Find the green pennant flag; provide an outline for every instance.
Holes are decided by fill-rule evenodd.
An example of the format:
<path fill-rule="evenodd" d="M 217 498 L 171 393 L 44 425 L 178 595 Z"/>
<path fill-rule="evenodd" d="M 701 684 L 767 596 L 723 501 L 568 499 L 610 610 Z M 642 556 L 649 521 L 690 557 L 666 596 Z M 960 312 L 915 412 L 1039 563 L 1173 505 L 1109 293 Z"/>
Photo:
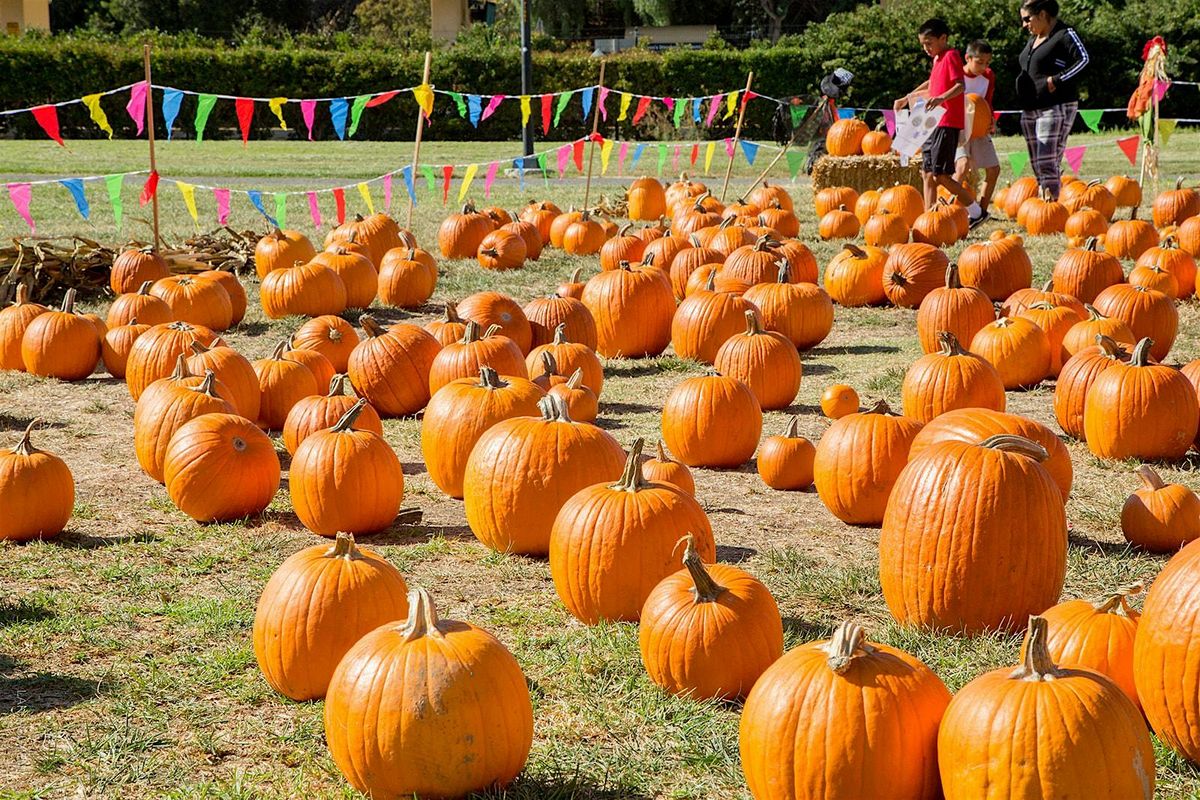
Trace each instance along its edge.
<path fill-rule="evenodd" d="M 674 128 L 679 128 L 681 124 L 683 116 L 687 109 L 689 102 L 687 98 L 675 98 L 675 103 L 673 119 Z"/>
<path fill-rule="evenodd" d="M 791 179 L 795 179 L 803 165 L 805 157 L 805 153 L 789 150 L 786 154 L 786 158 Z"/>
<path fill-rule="evenodd" d="M 1166 146 L 1171 136 L 1174 132 L 1178 121 L 1174 119 L 1160 119 L 1158 121 L 1158 131 L 1162 146 Z"/>
<path fill-rule="evenodd" d="M 1089 129 L 1095 133 L 1099 133 L 1099 123 L 1103 113 L 1103 110 L 1079 110 L 1079 115 Z"/>
<path fill-rule="evenodd" d="M 1014 177 L 1020 176 L 1028 165 L 1029 161 L 1029 156 L 1027 151 L 1018 151 L 1009 155 L 1009 160 L 1013 173 Z"/>
<path fill-rule="evenodd" d="M 286 193 L 274 193 L 275 211 L 274 215 L 279 228 L 286 228 L 287 223 Z"/>
<path fill-rule="evenodd" d="M 351 109 L 351 119 L 348 134 L 348 136 L 353 137 L 359 125 L 363 111 L 372 95 L 359 95 L 354 100 Z"/>
<path fill-rule="evenodd" d="M 799 105 L 794 105 L 789 108 L 793 127 L 798 127 L 807 115 L 809 109 L 807 106 Z"/>
<path fill-rule="evenodd" d="M 1153 115 L 1149 110 L 1138 118 L 1138 124 L 1143 139 L 1147 139 L 1151 138 L 1152 124 L 1152 119 Z"/>
<path fill-rule="evenodd" d="M 465 118 L 467 115 L 468 111 L 466 103 L 460 92 L 449 91 L 450 96 L 455 102 L 459 116 Z"/>
<path fill-rule="evenodd" d="M 553 124 L 556 128 L 559 124 L 562 113 L 573 95 L 574 91 L 568 91 L 559 95 L 553 118 Z"/>
<path fill-rule="evenodd" d="M 196 142 L 203 141 L 203 134 L 210 114 L 217 99 L 216 95 L 208 94 L 201 94 L 198 100 L 198 104 L 195 118 Z"/>
<path fill-rule="evenodd" d="M 548 187 L 547 153 L 543 152 L 537 156 L 537 161 L 540 173 L 543 176 L 544 184 Z"/>
<path fill-rule="evenodd" d="M 660 177 L 663 173 L 668 155 L 668 145 L 661 143 L 657 147 L 658 151 L 657 172 Z"/>
<path fill-rule="evenodd" d="M 433 168 L 427 165 L 421 165 L 420 168 L 421 172 L 425 179 L 428 191 L 432 192 L 436 192 L 436 177 Z"/>
<path fill-rule="evenodd" d="M 123 212 L 123 204 L 121 195 L 124 181 L 124 175 L 110 175 L 105 178 L 107 191 L 112 208 L 116 226 L 118 230 L 122 228 Z"/>

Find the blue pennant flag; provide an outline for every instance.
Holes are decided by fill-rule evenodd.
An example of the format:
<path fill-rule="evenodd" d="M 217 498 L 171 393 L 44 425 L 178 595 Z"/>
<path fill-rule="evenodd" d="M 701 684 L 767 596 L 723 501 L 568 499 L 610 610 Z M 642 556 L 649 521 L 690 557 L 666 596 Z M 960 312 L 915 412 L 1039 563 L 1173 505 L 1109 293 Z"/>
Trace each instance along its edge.
<path fill-rule="evenodd" d="M 268 221 L 273 227 L 279 227 L 277 220 L 266 212 L 262 199 L 261 192 L 256 190 L 249 190 L 247 193 L 251 202 L 254 206 Z"/>
<path fill-rule="evenodd" d="M 179 90 L 171 88 L 165 88 L 162 101 L 162 113 L 168 141 L 172 140 L 172 129 L 179 112 L 184 93 Z"/>
<path fill-rule="evenodd" d="M 693 120 L 696 124 L 700 124 L 701 120 L 701 109 L 703 98 L 692 98 L 692 114 Z"/>
<path fill-rule="evenodd" d="M 747 161 L 752 166 L 759 150 L 759 144 L 743 140 L 739 142 Z"/>
<path fill-rule="evenodd" d="M 402 174 L 406 190 L 414 206 L 417 206 L 417 198 L 415 192 L 413 169 L 411 165 L 403 167 Z"/>
<path fill-rule="evenodd" d="M 76 178 L 72 178 L 58 181 L 71 193 L 78 210 L 81 216 L 86 220 L 90 218 L 90 207 L 85 195 L 83 180 Z"/>
<path fill-rule="evenodd" d="M 474 127 L 478 127 L 480 121 L 482 109 L 481 95 L 468 94 L 467 99 L 469 120 Z"/>
<path fill-rule="evenodd" d="M 331 118 L 336 134 L 340 140 L 344 140 L 348 110 L 348 103 L 346 99 L 342 98 L 337 98 L 331 101 L 330 110 Z"/>
<path fill-rule="evenodd" d="M 580 91 L 583 110 L 583 116 L 586 121 L 589 118 L 593 104 L 594 88 L 587 88 Z"/>
<path fill-rule="evenodd" d="M 856 109 L 847 107 L 845 108 L 839 108 L 838 115 L 840 119 L 850 119 L 855 117 L 856 113 Z"/>
<path fill-rule="evenodd" d="M 634 153 L 633 158 L 631 162 L 631 167 L 636 166 L 646 147 L 646 143 L 639 143 L 636 147 Z"/>
<path fill-rule="evenodd" d="M 522 193 L 525 189 L 525 157 L 520 157 L 513 160 L 513 167 L 517 170 L 519 181 L 519 188 Z"/>

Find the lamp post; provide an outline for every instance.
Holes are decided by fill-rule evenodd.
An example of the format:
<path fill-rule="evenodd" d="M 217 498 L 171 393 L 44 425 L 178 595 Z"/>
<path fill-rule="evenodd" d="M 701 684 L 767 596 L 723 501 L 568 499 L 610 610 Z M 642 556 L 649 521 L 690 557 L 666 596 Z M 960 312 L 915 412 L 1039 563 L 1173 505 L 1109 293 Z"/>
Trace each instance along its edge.
<path fill-rule="evenodd" d="M 530 7 L 531 0 L 521 0 L 521 17 L 520 30 L 521 52 L 521 93 L 528 96 L 532 94 L 531 20 Z M 533 137 L 534 133 L 533 120 L 532 116 L 524 126 L 522 134 L 526 168 L 533 166 L 532 159 L 534 151 Z"/>

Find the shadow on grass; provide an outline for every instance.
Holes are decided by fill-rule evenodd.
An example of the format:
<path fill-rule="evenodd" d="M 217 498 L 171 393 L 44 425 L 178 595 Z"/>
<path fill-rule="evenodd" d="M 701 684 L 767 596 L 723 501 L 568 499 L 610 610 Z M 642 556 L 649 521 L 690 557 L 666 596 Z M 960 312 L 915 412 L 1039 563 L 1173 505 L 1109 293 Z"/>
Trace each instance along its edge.
<path fill-rule="evenodd" d="M 402 471 L 405 476 L 425 474 L 427 471 L 426 465 L 422 462 L 402 462 Z"/>
<path fill-rule="evenodd" d="M 831 634 L 828 625 L 813 622 L 795 617 L 784 617 L 782 620 L 785 638 L 790 641 L 798 643 L 804 643 L 826 638 Z"/>
<path fill-rule="evenodd" d="M 757 550 L 752 548 L 735 546 L 718 545 L 716 548 L 716 558 L 719 563 L 736 564 L 745 562 L 757 555 Z"/>
<path fill-rule="evenodd" d="M 589 776 L 576 774 L 570 775 L 529 777 L 520 776 L 511 784 L 503 789 L 495 789 L 482 793 L 475 793 L 470 796 L 479 800 L 650 800 L 651 796 L 631 788 L 606 783 L 598 784 Z"/>
<path fill-rule="evenodd" d="M 68 530 L 58 536 L 46 541 L 64 549 L 92 550 L 132 543 L 152 543 L 158 541 L 158 537 L 150 533 L 142 532 L 126 535 L 104 536 L 95 536 Z"/>
<path fill-rule="evenodd" d="M 364 534 L 355 538 L 368 544 L 385 545 L 409 545 L 440 538 L 450 540 L 476 542 L 476 538 L 467 525 L 439 526 L 412 524 L 394 524 L 390 527 L 377 533 Z"/>
<path fill-rule="evenodd" d="M 1098 540 L 1081 534 L 1077 532 L 1069 532 L 1068 537 L 1068 543 L 1069 547 L 1100 554 L 1106 557 L 1128 557 L 1137 555 L 1142 552 L 1127 542 L 1116 543 Z"/>
<path fill-rule="evenodd" d="M 601 413 L 610 414 L 641 413 L 657 414 L 661 413 L 661 407 L 641 403 L 609 402 L 605 401 L 600 404 Z"/>
<path fill-rule="evenodd" d="M 55 617 L 54 612 L 43 605 L 24 599 L 0 602 L 0 627 L 43 621 Z"/>
<path fill-rule="evenodd" d="M 41 672 L 13 675 L 19 671 L 20 664 L 10 657 L 0 654 L 0 715 L 27 712 L 35 713 L 71 707 L 100 695 L 100 683 L 91 681 L 71 676 Z"/>
<path fill-rule="evenodd" d="M 823 355 L 851 355 L 893 353 L 901 351 L 898 346 L 890 345 L 874 345 L 862 344 L 856 345 L 821 347 L 815 348 L 807 352 Z"/>
<path fill-rule="evenodd" d="M 830 374 L 840 372 L 838 368 L 832 365 L 817 362 L 805 361 L 803 364 L 803 375 L 806 377 Z"/>
<path fill-rule="evenodd" d="M 0 429 L 20 433 L 26 429 L 34 417 L 26 415 L 14 415 L 6 413 L 0 413 Z M 68 427 L 68 422 L 56 420 L 49 420 L 40 415 L 36 418 L 40 420 L 34 431 L 45 429 L 64 429 Z"/>

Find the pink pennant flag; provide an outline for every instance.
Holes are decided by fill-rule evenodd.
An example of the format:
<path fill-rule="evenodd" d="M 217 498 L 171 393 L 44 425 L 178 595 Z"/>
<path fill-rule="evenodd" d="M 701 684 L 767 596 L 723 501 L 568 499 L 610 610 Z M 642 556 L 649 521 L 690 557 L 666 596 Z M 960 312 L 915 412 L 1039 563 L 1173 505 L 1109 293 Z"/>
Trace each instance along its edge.
<path fill-rule="evenodd" d="M 559 148 L 557 152 L 557 166 L 560 178 L 565 174 L 566 167 L 572 156 L 572 146 L 568 144 Z"/>
<path fill-rule="evenodd" d="M 1161 101 L 1165 95 L 1171 84 L 1170 80 L 1165 81 L 1156 79 L 1154 83 L 1153 90 L 1154 99 L 1157 101 Z"/>
<path fill-rule="evenodd" d="M 1064 158 L 1072 172 L 1078 175 L 1084 155 L 1087 149 L 1086 144 L 1077 146 L 1065 148 L 1063 152 Z"/>
<path fill-rule="evenodd" d="M 385 210 L 391 211 L 390 209 L 392 198 L 392 191 L 393 175 L 389 174 L 384 176 L 383 180 L 384 202 Z"/>
<path fill-rule="evenodd" d="M 607 115 L 606 100 L 610 92 L 609 87 L 601 87 L 599 91 L 599 97 L 598 101 L 599 105 L 599 109 L 603 120 L 607 122 Z"/>
<path fill-rule="evenodd" d="M 18 213 L 30 227 L 31 234 L 36 234 L 36 227 L 30 211 L 31 197 L 31 185 L 27 183 L 9 183 L 7 186 L 10 198 L 13 205 Z"/>
<path fill-rule="evenodd" d="M 30 109 L 33 115 L 40 126 L 47 135 L 58 144 L 65 147 L 65 143 L 61 137 L 56 105 L 43 105 Z"/>
<path fill-rule="evenodd" d="M 618 156 L 618 174 L 619 176 L 623 174 L 623 167 L 628 154 L 629 146 L 629 142 L 622 142 L 619 149 Z"/>
<path fill-rule="evenodd" d="M 707 127 L 711 127 L 720 108 L 724 95 L 723 93 L 719 93 L 711 98 L 709 109 L 705 120 L 705 124 Z"/>
<path fill-rule="evenodd" d="M 490 192 L 498 171 L 500 165 L 499 162 L 492 162 L 489 166 L 486 173 L 484 186 L 485 190 L 485 197 L 490 199 Z"/>
<path fill-rule="evenodd" d="M 302 116 L 308 131 L 308 140 L 313 141 L 313 128 L 315 116 L 315 111 L 317 102 L 314 100 L 301 100 L 301 106 Z"/>
<path fill-rule="evenodd" d="M 674 112 L 675 102 L 674 98 L 670 97 L 663 97 L 662 100 L 664 104 L 670 112 Z"/>
<path fill-rule="evenodd" d="M 491 97 L 487 105 L 484 109 L 481 116 L 481 120 L 486 120 L 496 111 L 499 106 L 507 97 L 507 95 L 499 94 Z"/>
<path fill-rule="evenodd" d="M 1136 166 L 1137 153 L 1140 142 L 1140 136 L 1136 134 L 1131 136 L 1116 140 L 1116 144 L 1120 148 L 1127 158 L 1132 166 Z"/>
<path fill-rule="evenodd" d="M 672 167 L 674 171 L 679 172 L 679 165 L 681 150 L 681 145 L 675 145 L 674 147 L 672 159 Z"/>
<path fill-rule="evenodd" d="M 315 227 L 319 230 L 323 227 L 323 223 L 318 201 L 317 192 L 308 190 L 307 195 L 310 214 Z"/>
<path fill-rule="evenodd" d="M 728 156 L 731 158 L 734 156 L 735 146 L 732 138 L 726 137 L 724 140 L 725 148 Z"/>
<path fill-rule="evenodd" d="M 213 192 L 217 207 L 217 212 L 218 224 L 223 225 L 228 223 L 230 212 L 230 189 L 214 188 Z"/>
<path fill-rule="evenodd" d="M 896 125 L 896 118 L 894 110 L 886 109 L 882 111 L 886 126 L 889 136 L 895 137 Z"/>
<path fill-rule="evenodd" d="M 131 87 L 130 99 L 127 104 L 126 108 L 128 115 L 135 121 L 138 136 L 142 135 L 145 125 L 145 108 L 147 93 L 147 84 L 144 82 L 139 82 Z"/>

